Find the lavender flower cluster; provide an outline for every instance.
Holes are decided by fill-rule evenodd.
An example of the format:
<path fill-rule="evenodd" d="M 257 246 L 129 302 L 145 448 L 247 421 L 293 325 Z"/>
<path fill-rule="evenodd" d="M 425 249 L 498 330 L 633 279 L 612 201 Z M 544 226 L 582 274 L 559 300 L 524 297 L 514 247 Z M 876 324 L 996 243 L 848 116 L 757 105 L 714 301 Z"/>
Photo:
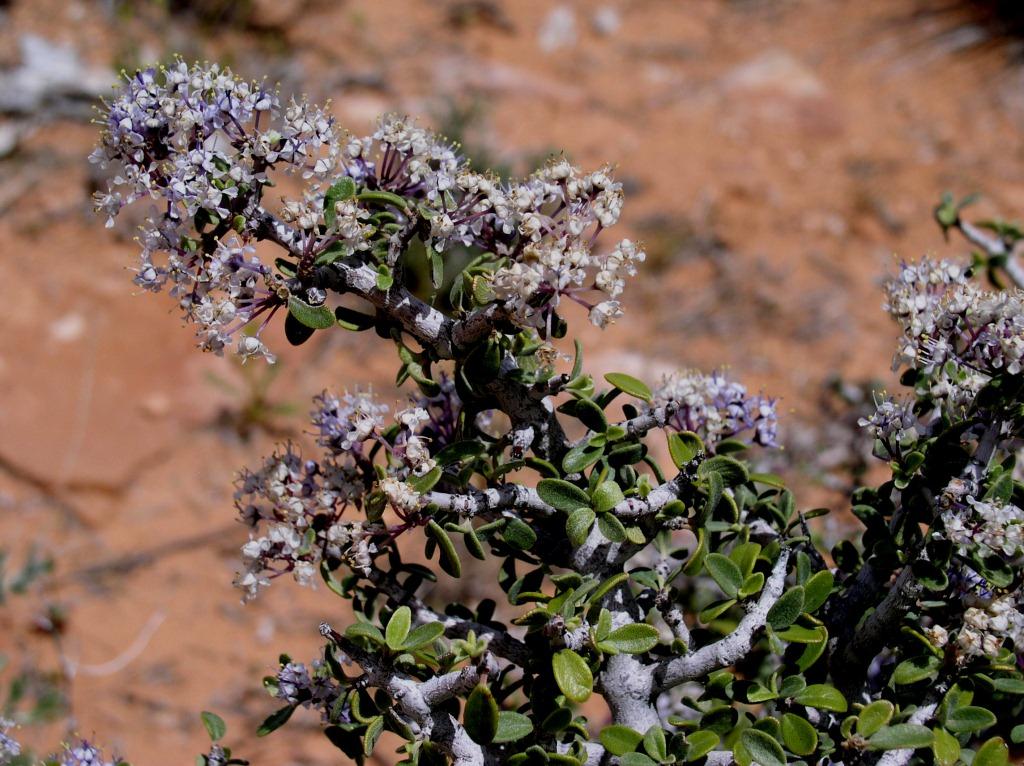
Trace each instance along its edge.
<path fill-rule="evenodd" d="M 262 356 L 274 361 L 259 337 L 242 334 L 241 329 L 264 314 L 268 320 L 282 303 L 279 285 L 268 267 L 259 262 L 249 244 L 260 222 L 259 205 L 271 171 L 280 168 L 314 179 L 314 187 L 334 171 L 340 151 L 332 117 L 318 107 L 294 100 L 283 108 L 277 95 L 263 83 L 246 81 L 215 65 L 190 67 L 181 61 L 166 69 L 138 71 L 106 107 L 104 138 L 90 159 L 102 165 L 113 164 L 118 168 L 107 192 L 96 194 L 97 208 L 108 214 L 108 227 L 127 204 L 146 198 L 159 203 L 141 232 L 142 250 L 135 280 L 144 289 L 158 291 L 168 284 L 188 319 L 196 324 L 202 348 L 219 353 L 237 338 L 237 352 L 244 358 Z"/>
<path fill-rule="evenodd" d="M 344 153 L 346 174 L 360 184 L 417 200 L 418 213 L 428 222 L 430 246 L 443 253 L 454 244 L 481 249 L 503 259 L 491 278 L 494 293 L 524 326 L 542 327 L 548 324 L 563 295 L 589 309 L 591 322 L 602 327 L 622 313 L 617 299 L 624 289 L 625 277 L 635 275 L 635 265 L 645 259 L 644 251 L 627 239 L 605 255 L 592 252 L 600 232 L 618 222 L 623 200 L 622 185 L 612 179 L 609 167 L 585 174 L 563 158 L 554 159 L 523 182 L 502 183 L 487 173 L 474 172 L 455 147 L 404 117 L 386 114 L 371 137 L 349 139 Z M 407 239 L 406 230 L 396 230 L 389 239 L 388 263 L 393 265 Z M 595 303 L 584 296 L 589 291 L 605 294 L 606 299 Z"/>
<path fill-rule="evenodd" d="M 1024 553 L 1024 511 L 1010 503 L 981 500 L 968 496 L 965 502 L 954 502 L 941 514 L 946 537 L 957 545 L 961 555 L 967 556 L 982 546 L 989 552 L 995 552 L 1007 557 L 1014 557 Z"/>
<path fill-rule="evenodd" d="M 923 422 L 914 411 L 914 402 L 910 400 L 899 401 L 890 396 L 883 396 L 875 400 L 875 411 L 868 416 L 859 418 L 858 425 L 866 430 L 876 441 L 875 454 L 882 459 L 891 460 L 897 458 L 930 432 L 930 423 Z"/>
<path fill-rule="evenodd" d="M 929 381 L 928 394 L 944 408 L 963 413 L 992 375 L 1004 372 L 1014 375 L 1024 369 L 1024 292 L 988 292 L 969 282 L 962 267 L 952 263 L 925 259 L 915 265 L 903 264 L 897 277 L 888 283 L 886 309 L 898 322 L 903 332 L 902 343 L 894 361 L 894 368 L 906 364 L 926 374 Z"/>
<path fill-rule="evenodd" d="M 368 575 L 374 557 L 390 538 L 387 527 L 362 515 L 368 498 L 376 489 L 402 518 L 418 511 L 424 502 L 408 480 L 431 472 L 437 463 L 432 456 L 452 439 L 462 408 L 451 382 L 445 379 L 438 394 L 413 400 L 410 406 L 396 412 L 391 426 L 384 420 L 389 409 L 367 392 L 343 393 L 340 397 L 325 391 L 315 399 L 316 406 L 310 416 L 319 444 L 326 452 L 318 460 L 302 458 L 297 448 L 289 444 L 271 454 L 257 471 L 242 471 L 236 487 L 235 503 L 242 520 L 254 530 L 242 548 L 243 568 L 234 582 L 250 600 L 275 577 L 290 572 L 299 584 L 310 585 L 321 562 L 343 563 L 354 570 Z"/>
<path fill-rule="evenodd" d="M 728 379 L 719 371 L 709 375 L 694 371 L 684 371 L 666 375 L 654 391 L 648 411 L 670 405 L 675 409 L 668 421 L 669 426 L 681 431 L 692 431 L 700 435 L 708 449 L 712 450 L 722 440 L 751 432 L 752 442 L 765 446 L 776 446 L 778 424 L 775 400 L 760 396 L 749 396 L 746 387 L 739 383 Z"/>
<path fill-rule="evenodd" d="M 20 743 L 9 734 L 10 730 L 15 726 L 14 722 L 6 718 L 0 717 L 0 766 L 4 766 L 21 753 L 21 748 Z"/>
<path fill-rule="evenodd" d="M 55 762 L 61 766 L 122 766 L 123 762 L 120 758 L 106 759 L 100 749 L 87 741 L 83 740 L 73 745 L 67 744 L 62 751 L 54 757 Z"/>
<path fill-rule="evenodd" d="M 136 72 L 105 107 L 103 140 L 90 159 L 117 168 L 107 191 L 96 195 L 96 205 L 111 225 L 125 206 L 144 199 L 156 203 L 139 236 L 142 249 L 134 282 L 149 291 L 167 288 L 196 328 L 201 348 L 220 354 L 232 344 L 243 359 L 261 357 L 274 361 L 262 338 L 264 328 L 295 291 L 305 301 L 313 289 L 320 304 L 326 295 L 302 281 L 316 267 L 345 258 L 391 270 L 417 235 L 441 254 L 456 244 L 477 249 L 491 259 L 492 294 L 523 327 L 548 327 L 563 296 L 585 306 L 592 322 L 602 327 L 622 313 L 617 299 L 645 253 L 628 239 L 602 255 L 593 251 L 600 232 L 618 222 L 624 194 L 607 167 L 585 175 L 564 159 L 554 160 L 523 182 L 503 183 L 489 175 L 473 171 L 454 145 L 400 116 L 384 115 L 373 135 L 358 137 L 343 135 L 326 109 L 301 101 L 285 102 L 263 82 L 243 80 L 214 64 L 189 66 L 180 60 L 170 67 Z M 299 199 L 279 199 L 271 211 L 263 198 L 277 172 L 299 173 L 306 182 Z M 251 242 L 268 239 L 283 248 L 295 269 L 273 268 L 257 259 Z M 369 198 L 392 207 L 385 216 L 371 211 Z M 342 180 L 352 193 L 331 196 Z"/>

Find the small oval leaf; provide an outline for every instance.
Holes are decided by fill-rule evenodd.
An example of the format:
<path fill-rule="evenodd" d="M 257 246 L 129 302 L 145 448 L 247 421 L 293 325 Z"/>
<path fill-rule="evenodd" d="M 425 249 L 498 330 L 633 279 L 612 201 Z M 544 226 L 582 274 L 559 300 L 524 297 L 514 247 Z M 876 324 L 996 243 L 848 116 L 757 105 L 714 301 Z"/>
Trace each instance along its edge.
<path fill-rule="evenodd" d="M 593 675 L 586 661 L 579 655 L 570 649 L 565 649 L 556 653 L 552 659 L 552 666 L 555 679 L 559 688 L 566 697 L 573 702 L 582 703 L 590 697 L 593 689 Z"/>

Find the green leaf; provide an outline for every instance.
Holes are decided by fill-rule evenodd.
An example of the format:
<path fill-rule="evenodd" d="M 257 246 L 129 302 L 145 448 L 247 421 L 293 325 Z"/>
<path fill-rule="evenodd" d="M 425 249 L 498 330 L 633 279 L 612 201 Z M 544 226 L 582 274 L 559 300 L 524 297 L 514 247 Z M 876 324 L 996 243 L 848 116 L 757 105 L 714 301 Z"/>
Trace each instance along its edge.
<path fill-rule="evenodd" d="M 814 727 L 802 717 L 789 713 L 785 713 L 782 718 L 780 730 L 785 746 L 796 755 L 807 756 L 813 753 L 817 747 L 818 741 L 818 736 Z"/>
<path fill-rule="evenodd" d="M 201 714 L 201 720 L 208 734 L 214 743 L 224 736 L 226 732 L 226 724 L 220 716 L 214 713 L 204 710 Z"/>
<path fill-rule="evenodd" d="M 570 513 L 566 523 L 566 532 L 571 544 L 578 547 L 584 543 L 596 516 L 595 512 L 591 509 L 586 507 L 580 507 Z"/>
<path fill-rule="evenodd" d="M 763 547 L 760 544 L 752 542 L 737 544 L 729 554 L 729 558 L 733 560 L 737 565 L 745 578 L 750 576 L 753 571 L 758 556 Z"/>
<path fill-rule="evenodd" d="M 257 736 L 260 737 L 267 735 L 279 728 L 288 721 L 295 709 L 296 705 L 288 705 L 276 711 L 266 718 L 257 730 Z"/>
<path fill-rule="evenodd" d="M 712 622 L 731 608 L 738 602 L 734 597 L 713 602 L 702 609 L 698 614 L 699 621 L 705 624 Z"/>
<path fill-rule="evenodd" d="M 612 631 L 600 644 L 612 646 L 617 652 L 628 654 L 638 654 L 648 651 L 659 643 L 659 632 L 655 627 L 645 623 L 634 623 L 622 626 Z"/>
<path fill-rule="evenodd" d="M 406 651 L 412 651 L 432 643 L 443 635 L 445 631 L 444 625 L 440 622 L 430 622 L 419 626 L 411 630 L 400 648 Z"/>
<path fill-rule="evenodd" d="M 1009 694 L 1020 695 L 1024 695 L 1024 680 L 1013 678 L 999 678 L 994 680 L 994 688 L 998 691 Z"/>
<path fill-rule="evenodd" d="M 457 578 L 461 577 L 461 561 L 453 542 L 447 532 L 431 518 L 427 524 L 427 533 L 437 542 L 440 555 L 440 563 L 443 570 L 453 577 Z"/>
<path fill-rule="evenodd" d="M 779 639 L 792 643 L 812 644 L 822 640 L 822 632 L 823 628 L 809 628 L 799 625 L 793 625 L 781 631 L 776 634 Z"/>
<path fill-rule="evenodd" d="M 916 749 L 931 746 L 934 738 L 933 732 L 925 726 L 916 724 L 901 723 L 882 728 L 871 737 L 868 742 L 869 749 L 875 750 Z"/>
<path fill-rule="evenodd" d="M 934 740 L 932 745 L 936 766 L 954 766 L 960 758 L 960 745 L 957 739 L 942 728 L 937 727 L 933 729 Z"/>
<path fill-rule="evenodd" d="M 437 466 L 421 476 L 410 476 L 407 481 L 410 486 L 419 494 L 424 494 L 428 492 L 435 486 L 442 476 L 442 469 L 438 466 Z"/>
<path fill-rule="evenodd" d="M 747 752 L 751 759 L 762 766 L 785 766 L 786 762 L 785 754 L 780 744 L 771 736 L 765 732 L 758 729 L 748 728 L 741 733 L 739 743 Z"/>
<path fill-rule="evenodd" d="M 866 738 L 871 736 L 890 721 L 895 712 L 895 706 L 889 700 L 877 700 L 865 706 L 858 714 L 857 733 Z"/>
<path fill-rule="evenodd" d="M 631 752 L 623 755 L 619 760 L 620 766 L 657 766 L 657 763 L 646 755 L 638 752 Z"/>
<path fill-rule="evenodd" d="M 472 440 L 463 440 L 452 443 L 446 446 L 435 455 L 435 459 L 438 465 L 443 466 L 447 466 L 459 463 L 464 463 L 481 455 L 484 451 L 484 445 Z"/>
<path fill-rule="evenodd" d="M 609 511 L 621 502 L 625 501 L 625 496 L 616 482 L 612 481 L 603 481 L 595 489 L 592 497 L 594 510 L 600 513 Z"/>
<path fill-rule="evenodd" d="M 574 447 L 567 452 L 562 462 L 562 468 L 565 473 L 572 474 L 581 472 L 586 468 L 599 460 L 604 452 L 603 446 L 599 447 L 591 447 L 587 441 Z"/>
<path fill-rule="evenodd" d="M 330 187 L 325 195 L 324 206 L 324 220 L 328 227 L 333 226 L 337 217 L 336 206 L 337 202 L 346 200 L 355 196 L 357 188 L 354 180 L 348 177 L 344 177 Z"/>
<path fill-rule="evenodd" d="M 656 724 L 650 727 L 643 737 L 643 745 L 644 749 L 651 758 L 659 762 L 668 760 L 667 744 L 664 730 L 660 725 Z"/>
<path fill-rule="evenodd" d="M 593 603 L 597 603 L 605 595 L 613 589 L 629 579 L 629 574 L 625 572 L 621 572 L 612 575 L 602 582 L 587 598 L 588 602 Z"/>
<path fill-rule="evenodd" d="M 756 572 L 744 578 L 744 582 L 738 594 L 739 598 L 744 599 L 756 594 L 760 592 L 764 585 L 765 579 L 764 574 L 760 572 Z"/>
<path fill-rule="evenodd" d="M 502 536 L 505 541 L 514 547 L 523 551 L 527 551 L 531 550 L 537 539 L 537 535 L 530 525 L 516 517 L 511 517 L 502 532 Z"/>
<path fill-rule="evenodd" d="M 834 575 L 826 569 L 818 572 L 811 576 L 804 584 L 804 597 L 803 612 L 812 613 L 825 603 L 829 596 L 834 585 Z"/>
<path fill-rule="evenodd" d="M 707 730 L 699 730 L 686 735 L 687 748 L 685 756 L 685 762 L 691 762 L 700 759 L 717 746 L 720 740 L 720 736 L 713 731 Z"/>
<path fill-rule="evenodd" d="M 363 741 L 363 754 L 367 756 L 371 755 L 382 732 L 384 727 L 384 719 L 382 715 L 378 715 L 371 719 L 364 734 Z"/>
<path fill-rule="evenodd" d="M 785 592 L 769 610 L 767 616 L 767 622 L 774 630 L 783 630 L 794 622 L 803 610 L 804 598 L 804 588 L 798 585 Z"/>
<path fill-rule="evenodd" d="M 575 417 L 579 419 L 587 428 L 596 433 L 604 433 L 608 427 L 608 421 L 602 409 L 593 400 L 583 398 L 575 401 Z"/>
<path fill-rule="evenodd" d="M 385 643 L 384 635 L 376 626 L 366 622 L 355 622 L 347 627 L 345 631 L 345 636 L 352 639 L 359 638 L 368 638 L 374 643 L 379 645 Z"/>
<path fill-rule="evenodd" d="M 528 716 L 512 711 L 499 711 L 498 716 L 498 723 L 496 733 L 492 739 L 492 743 L 504 743 L 516 741 L 533 733 L 533 724 Z"/>
<path fill-rule="evenodd" d="M 586 661 L 579 655 L 569 649 L 565 649 L 556 653 L 552 659 L 552 666 L 555 679 L 559 688 L 566 697 L 573 702 L 582 703 L 591 695 L 593 688 L 593 675 Z"/>
<path fill-rule="evenodd" d="M 1019 724 L 1012 729 L 1010 735 L 1011 741 L 1017 744 L 1024 742 L 1024 724 Z"/>
<path fill-rule="evenodd" d="M 848 708 L 848 703 L 841 693 L 833 687 L 826 684 L 811 684 L 792 698 L 799 704 L 811 707 L 837 712 L 845 712 Z"/>
<path fill-rule="evenodd" d="M 286 338 L 291 345 L 296 346 L 300 346 L 310 339 L 315 332 L 313 328 L 308 327 L 302 323 L 293 315 L 290 313 L 285 317 L 284 328 Z"/>
<path fill-rule="evenodd" d="M 721 474 L 726 486 L 732 487 L 746 482 L 750 478 L 746 467 L 734 458 L 718 455 L 702 462 L 697 472 L 702 477 L 713 471 Z"/>
<path fill-rule="evenodd" d="M 621 756 L 629 752 L 634 751 L 643 739 L 643 735 L 627 726 L 614 724 L 605 727 L 599 734 L 600 741 L 607 751 L 616 756 Z"/>
<path fill-rule="evenodd" d="M 463 715 L 464 727 L 471 738 L 479 744 L 485 745 L 492 742 L 497 733 L 499 721 L 499 709 L 496 701 L 490 689 L 485 685 L 479 684 L 473 690 L 467 699 Z"/>
<path fill-rule="evenodd" d="M 687 431 L 678 433 L 670 433 L 667 438 L 670 456 L 677 468 L 683 468 L 704 451 L 704 445 L 699 436 L 692 432 Z"/>
<path fill-rule="evenodd" d="M 969 705 L 953 709 L 946 717 L 945 726 L 950 732 L 957 733 L 976 732 L 981 731 L 995 724 L 997 720 L 996 716 L 990 711 L 982 707 Z"/>
<path fill-rule="evenodd" d="M 539 496 L 545 503 L 558 510 L 571 513 L 580 507 L 590 507 L 590 498 L 585 491 L 570 483 L 560 479 L 547 478 L 539 481 L 537 485 L 537 492 Z"/>
<path fill-rule="evenodd" d="M 402 649 L 405 641 L 409 634 L 411 623 L 411 609 L 407 606 L 400 606 L 392 615 L 385 629 L 385 641 L 388 648 L 397 651 Z"/>
<path fill-rule="evenodd" d="M 897 685 L 907 685 L 930 678 L 934 678 L 938 673 L 942 660 L 930 654 L 908 659 L 898 664 L 892 675 L 892 682 Z"/>
<path fill-rule="evenodd" d="M 627 534 L 625 528 L 619 519 L 610 513 L 606 513 L 598 515 L 598 526 L 602 534 L 611 542 L 624 542 L 627 538 Z"/>
<path fill-rule="evenodd" d="M 1005 742 L 1001 737 L 993 737 L 988 740 L 977 749 L 971 766 L 1007 766 L 1009 762 L 1009 752 L 1008 747 Z"/>
<path fill-rule="evenodd" d="M 652 393 L 649 387 L 641 381 L 631 376 L 621 373 L 608 373 L 603 377 L 608 383 L 629 395 L 647 402 L 651 402 Z"/>
<path fill-rule="evenodd" d="M 430 265 L 431 284 L 435 291 L 439 289 L 442 285 L 444 280 L 444 260 L 441 255 L 428 241 L 425 245 L 425 249 Z"/>
<path fill-rule="evenodd" d="M 326 305 L 312 306 L 295 296 L 290 296 L 288 300 L 288 312 L 305 327 L 313 329 L 326 329 L 334 326 L 336 322 L 335 315 Z"/>
<path fill-rule="evenodd" d="M 722 499 L 724 491 L 724 481 L 721 475 L 716 472 L 710 472 L 706 474 L 705 479 L 707 486 L 707 498 L 703 510 L 693 522 L 694 527 L 703 527 L 709 518 L 711 518 Z"/>
<path fill-rule="evenodd" d="M 407 201 L 402 197 L 394 193 L 383 191 L 363 191 L 356 196 L 360 200 L 365 202 L 383 205 L 392 205 L 403 209 L 407 209 Z"/>
<path fill-rule="evenodd" d="M 769 486 L 781 489 L 785 489 L 785 483 L 781 476 L 771 473 L 756 473 L 752 472 L 749 476 L 749 480 Z"/>
<path fill-rule="evenodd" d="M 361 313 L 343 306 L 337 306 L 334 311 L 335 320 L 338 325 L 343 328 L 352 331 L 364 331 L 375 325 L 376 321 L 374 316 Z"/>
<path fill-rule="evenodd" d="M 735 598 L 743 584 L 744 578 L 737 565 L 728 557 L 718 553 L 709 553 L 704 562 L 710 575 L 724 592 L 731 598 Z"/>

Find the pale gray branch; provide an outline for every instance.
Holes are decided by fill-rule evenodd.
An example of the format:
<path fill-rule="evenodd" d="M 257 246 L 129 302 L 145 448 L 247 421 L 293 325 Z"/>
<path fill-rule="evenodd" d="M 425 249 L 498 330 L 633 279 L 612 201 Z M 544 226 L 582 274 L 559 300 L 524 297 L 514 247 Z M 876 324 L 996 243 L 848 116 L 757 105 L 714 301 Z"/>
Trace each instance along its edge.
<path fill-rule="evenodd" d="M 991 257 L 1003 259 L 1002 267 L 1015 285 L 1020 288 L 1024 288 L 1024 269 L 1017 260 L 1017 248 L 1012 248 L 1001 238 L 994 234 L 990 234 L 978 227 L 966 221 L 960 220 L 955 224 L 968 241 L 983 250 Z"/>
<path fill-rule="evenodd" d="M 756 634 L 765 626 L 768 613 L 784 592 L 787 567 L 790 554 L 789 549 L 783 549 L 766 581 L 759 599 L 750 609 L 731 634 L 690 654 L 664 661 L 659 666 L 656 672 L 656 690 L 663 691 L 690 680 L 702 677 L 715 670 L 732 665 L 750 651 Z"/>

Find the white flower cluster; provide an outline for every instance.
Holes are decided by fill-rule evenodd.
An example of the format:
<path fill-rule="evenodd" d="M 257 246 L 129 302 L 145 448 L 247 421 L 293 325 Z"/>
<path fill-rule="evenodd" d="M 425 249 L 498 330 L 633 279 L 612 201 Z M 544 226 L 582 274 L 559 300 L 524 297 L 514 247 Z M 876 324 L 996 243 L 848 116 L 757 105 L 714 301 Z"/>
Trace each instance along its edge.
<path fill-rule="evenodd" d="M 1014 596 L 1004 596 L 993 601 L 985 607 L 969 607 L 964 614 L 964 623 L 957 636 L 957 644 L 966 655 L 986 655 L 994 658 L 1008 638 L 1019 652 L 1024 646 L 1024 615 L 1019 609 Z"/>
<path fill-rule="evenodd" d="M 667 422 L 670 426 L 682 431 L 692 431 L 701 436 L 710 451 L 723 439 L 736 436 L 746 431 L 753 431 L 753 442 L 765 446 L 774 446 L 777 438 L 777 415 L 774 400 L 761 396 L 748 396 L 745 386 L 727 379 L 720 371 L 708 375 L 695 371 L 684 371 L 664 376 L 662 384 L 654 390 L 647 412 L 671 404 L 676 410 Z"/>
<path fill-rule="evenodd" d="M 319 443 L 328 453 L 319 460 L 304 460 L 290 444 L 269 456 L 258 470 L 241 472 L 236 486 L 235 504 L 243 521 L 254 530 L 242 551 L 243 568 L 235 580 L 250 600 L 275 577 L 289 572 L 301 584 L 311 584 L 321 561 L 342 562 L 354 570 L 368 575 L 386 529 L 378 523 L 343 518 L 347 508 L 361 509 L 364 499 L 376 486 L 401 518 L 421 510 L 422 498 L 409 482 L 411 477 L 425 475 L 436 467 L 431 448 L 439 449 L 453 440 L 461 406 L 451 381 L 443 377 L 440 392 L 432 397 L 423 397 L 395 413 L 393 426 L 384 420 L 389 408 L 378 402 L 370 392 L 343 393 L 340 397 L 325 391 L 316 398 L 310 421 L 316 428 Z"/>
<path fill-rule="evenodd" d="M 342 148 L 331 116 L 316 106 L 292 101 L 283 109 L 277 96 L 262 83 L 242 80 L 215 64 L 190 66 L 180 61 L 168 69 L 140 71 L 128 79 L 115 98 L 106 105 L 103 139 L 91 158 L 95 162 L 118 167 L 107 192 L 96 195 L 97 208 L 108 215 L 108 227 L 124 206 L 140 199 L 160 200 L 159 211 L 149 218 L 141 233 L 142 250 L 135 280 L 143 288 L 157 292 L 169 282 L 188 319 L 198 323 L 202 348 L 219 353 L 238 332 L 237 352 L 244 358 L 261 356 L 274 361 L 260 339 L 237 331 L 266 311 L 270 317 L 283 302 L 270 279 L 270 272 L 244 244 L 254 235 L 262 193 L 271 170 L 300 171 L 304 177 L 315 179 L 313 188 L 335 172 Z M 316 211 L 321 214 L 323 196 L 314 193 Z M 340 223 L 351 229 L 351 215 L 345 215 Z M 360 244 L 364 233 L 355 232 Z"/>
<path fill-rule="evenodd" d="M 243 520 L 255 530 L 262 525 L 262 534 L 253 533 L 242 548 L 243 571 L 236 577 L 235 585 L 244 590 L 247 600 L 254 598 L 260 589 L 269 585 L 271 578 L 289 572 L 302 585 L 310 584 L 321 561 L 325 558 L 344 562 L 354 569 L 368 571 L 376 550 L 372 536 L 379 530 L 363 521 L 342 519 L 344 511 L 351 505 L 358 505 L 368 488 L 359 472 L 353 467 L 328 459 L 320 463 L 304 459 L 289 445 L 284 451 L 272 454 L 258 471 L 244 471 L 239 478 L 235 494 L 236 506 Z"/>
<path fill-rule="evenodd" d="M 369 136 L 349 138 L 343 152 L 347 175 L 362 183 L 369 181 L 377 188 L 405 196 L 420 197 L 439 202 L 445 193 L 455 188 L 455 179 L 467 164 L 453 145 L 430 131 L 418 126 L 408 118 L 392 114 L 381 116 L 374 134 Z"/>
<path fill-rule="evenodd" d="M 946 537 L 958 546 L 959 553 L 965 556 L 983 546 L 990 551 L 1009 557 L 1014 557 L 1024 553 L 1024 511 L 1012 504 L 998 501 L 987 501 L 968 496 L 965 502 L 952 502 L 941 514 Z"/>
<path fill-rule="evenodd" d="M 886 309 L 900 324 L 904 336 L 893 367 L 907 364 L 929 375 L 929 393 L 936 401 L 945 401 L 947 407 L 964 410 L 991 376 L 1003 372 L 1017 375 L 1024 367 L 1024 292 L 988 292 L 969 282 L 961 266 L 943 261 L 933 261 L 926 258 L 916 265 L 904 265 L 896 278 L 888 283 Z"/>
<path fill-rule="evenodd" d="M 542 327 L 564 294 L 589 308 L 592 322 L 602 327 L 621 313 L 618 301 L 626 280 L 645 256 L 638 246 L 626 239 L 608 254 L 596 255 L 591 250 L 599 232 L 617 223 L 623 202 L 622 185 L 614 181 L 607 167 L 585 175 L 564 159 L 556 159 L 524 181 L 504 184 L 487 173 L 474 172 L 451 144 L 403 117 L 386 115 L 371 136 L 350 139 L 345 154 L 345 173 L 359 183 L 417 200 L 420 214 L 429 219 L 432 247 L 442 252 L 454 243 L 475 247 L 509 260 L 495 272 L 492 286 L 497 298 L 506 302 L 520 321 L 529 326 Z M 606 294 L 597 305 L 576 295 L 591 290 Z"/>

